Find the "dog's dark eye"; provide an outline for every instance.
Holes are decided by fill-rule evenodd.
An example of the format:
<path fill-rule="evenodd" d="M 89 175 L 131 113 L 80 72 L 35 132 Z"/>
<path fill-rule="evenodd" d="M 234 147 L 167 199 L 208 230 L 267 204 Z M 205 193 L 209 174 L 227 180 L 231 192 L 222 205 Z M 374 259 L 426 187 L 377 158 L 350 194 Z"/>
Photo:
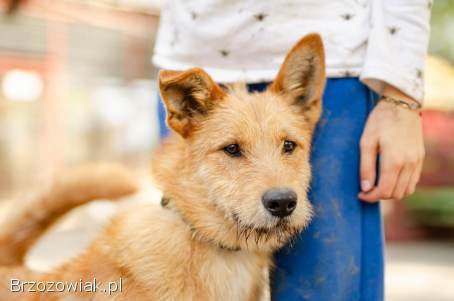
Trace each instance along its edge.
<path fill-rule="evenodd" d="M 293 152 L 296 147 L 296 143 L 292 141 L 287 140 L 285 141 L 284 142 L 283 149 L 284 153 L 285 153 L 289 154 Z"/>
<path fill-rule="evenodd" d="M 228 154 L 230 156 L 235 157 L 239 157 L 241 156 L 241 152 L 240 148 L 238 144 L 230 144 L 223 148 L 224 152 Z"/>
<path fill-rule="evenodd" d="M 233 157 L 239 157 L 241 156 L 241 152 L 240 148 L 238 144 L 230 144 L 223 148 L 224 152 Z"/>

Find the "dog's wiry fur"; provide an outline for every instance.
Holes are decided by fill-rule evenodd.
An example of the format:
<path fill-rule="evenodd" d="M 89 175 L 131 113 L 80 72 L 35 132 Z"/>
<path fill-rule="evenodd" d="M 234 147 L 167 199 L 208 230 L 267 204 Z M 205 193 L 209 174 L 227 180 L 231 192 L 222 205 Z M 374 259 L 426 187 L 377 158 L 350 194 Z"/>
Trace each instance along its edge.
<path fill-rule="evenodd" d="M 37 218 L 26 223 L 18 218 L 9 224 L 6 236 L 0 228 L 0 263 L 5 264 L 0 269 L 0 300 L 252 300 L 261 300 L 267 280 L 265 271 L 271 264 L 271 254 L 304 228 L 311 217 L 311 207 L 306 195 L 311 175 L 309 163 L 310 142 L 315 125 L 320 115 L 322 94 L 325 79 L 323 47 L 319 35 L 312 34 L 305 37 L 289 52 L 274 82 L 262 93 L 248 93 L 245 85 L 236 84 L 222 89 L 202 69 L 196 68 L 185 71 L 160 71 L 160 91 L 167 110 L 167 123 L 176 132 L 166 140 L 156 154 L 153 166 L 153 173 L 157 186 L 163 191 L 165 208 L 150 205 L 132 208 L 116 217 L 105 231 L 83 254 L 50 273 L 36 274 L 20 265 L 24 252 L 41 233 L 34 230 L 21 239 L 26 242 L 17 246 L 6 241 L 14 238 L 14 233 L 35 223 L 43 224 L 36 229 L 46 228 L 50 221 Z M 116 281 L 120 276 L 123 281 L 123 291 L 110 296 L 104 293 L 83 293 L 13 294 L 8 291 L 10 277 L 56 281 L 74 281 L 96 277 L 99 282 Z M 298 197 L 297 207 L 292 214 L 284 218 L 273 217 L 263 206 L 261 200 L 263 192 L 274 187 L 287 187 L 295 191 Z M 44 215 L 55 217 L 66 211 L 55 207 L 68 208 L 78 204 L 61 192 L 49 202 L 32 203 L 36 210 L 48 210 L 53 213 Z M 222 149 L 229 144 L 239 144 L 242 156 L 230 157 Z M 292 153 L 284 153 L 282 146 L 285 140 L 295 141 L 296 147 Z M 80 204 L 99 195 L 90 193 Z M 110 178 L 104 183 L 95 183 L 101 187 L 109 187 Z M 126 180 L 126 187 L 135 187 Z"/>

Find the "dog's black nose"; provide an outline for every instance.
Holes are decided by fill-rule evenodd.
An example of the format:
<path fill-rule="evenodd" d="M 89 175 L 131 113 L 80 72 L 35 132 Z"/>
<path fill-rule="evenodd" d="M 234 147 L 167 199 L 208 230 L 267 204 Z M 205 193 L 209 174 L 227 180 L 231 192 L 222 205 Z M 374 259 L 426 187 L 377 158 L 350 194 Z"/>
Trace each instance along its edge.
<path fill-rule="evenodd" d="M 284 217 L 288 216 L 293 212 L 296 207 L 297 203 L 297 194 L 292 190 L 288 188 L 274 188 L 265 192 L 262 197 L 262 202 L 265 208 L 274 216 L 280 217 Z"/>

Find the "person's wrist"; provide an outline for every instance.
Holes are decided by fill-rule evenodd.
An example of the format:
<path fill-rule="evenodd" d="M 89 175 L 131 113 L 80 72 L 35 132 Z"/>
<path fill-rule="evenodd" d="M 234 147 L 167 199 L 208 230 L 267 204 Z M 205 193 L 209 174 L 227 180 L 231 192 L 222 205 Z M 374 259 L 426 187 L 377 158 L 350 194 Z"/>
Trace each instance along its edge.
<path fill-rule="evenodd" d="M 413 101 L 407 101 L 403 99 L 387 96 L 382 96 L 382 98 L 378 101 L 381 102 L 385 102 L 397 107 L 405 109 L 418 113 L 420 113 L 421 109 L 421 106 L 419 102 Z"/>
<path fill-rule="evenodd" d="M 421 109 L 421 103 L 394 87 L 387 84 L 384 89 L 383 94 L 380 100 L 381 101 L 389 103 L 395 106 L 403 108 L 420 113 Z"/>

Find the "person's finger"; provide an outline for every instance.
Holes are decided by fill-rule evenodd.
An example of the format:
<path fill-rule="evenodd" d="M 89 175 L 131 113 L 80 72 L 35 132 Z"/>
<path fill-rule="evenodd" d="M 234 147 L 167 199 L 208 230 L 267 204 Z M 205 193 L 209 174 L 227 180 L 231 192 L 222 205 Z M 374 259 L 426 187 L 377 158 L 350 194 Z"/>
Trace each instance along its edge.
<path fill-rule="evenodd" d="M 376 164 L 378 152 L 378 141 L 372 138 L 365 134 L 361 140 L 360 145 L 360 168 L 361 190 L 363 192 L 367 192 L 373 189 L 375 184 L 376 176 Z"/>
<path fill-rule="evenodd" d="M 421 161 L 417 166 L 414 171 L 412 175 L 406 192 L 406 196 L 413 194 L 416 188 L 416 186 L 419 181 L 423 164 L 422 163 L 422 159 Z"/>
<path fill-rule="evenodd" d="M 395 187 L 391 197 L 394 200 L 399 200 L 403 199 L 406 195 L 407 190 L 409 189 L 409 185 L 411 184 L 411 178 L 414 172 L 416 166 L 413 166 L 409 164 L 408 164 L 403 168 L 402 168 L 397 179 Z"/>
<path fill-rule="evenodd" d="M 380 166 L 380 174 L 378 186 L 369 192 L 362 192 L 359 194 L 359 198 L 365 201 L 371 202 L 375 202 L 379 200 L 386 199 L 390 199 L 394 190 L 400 170 L 402 169 L 402 165 L 399 159 L 386 156 L 386 152 L 384 152 L 382 158 Z"/>

